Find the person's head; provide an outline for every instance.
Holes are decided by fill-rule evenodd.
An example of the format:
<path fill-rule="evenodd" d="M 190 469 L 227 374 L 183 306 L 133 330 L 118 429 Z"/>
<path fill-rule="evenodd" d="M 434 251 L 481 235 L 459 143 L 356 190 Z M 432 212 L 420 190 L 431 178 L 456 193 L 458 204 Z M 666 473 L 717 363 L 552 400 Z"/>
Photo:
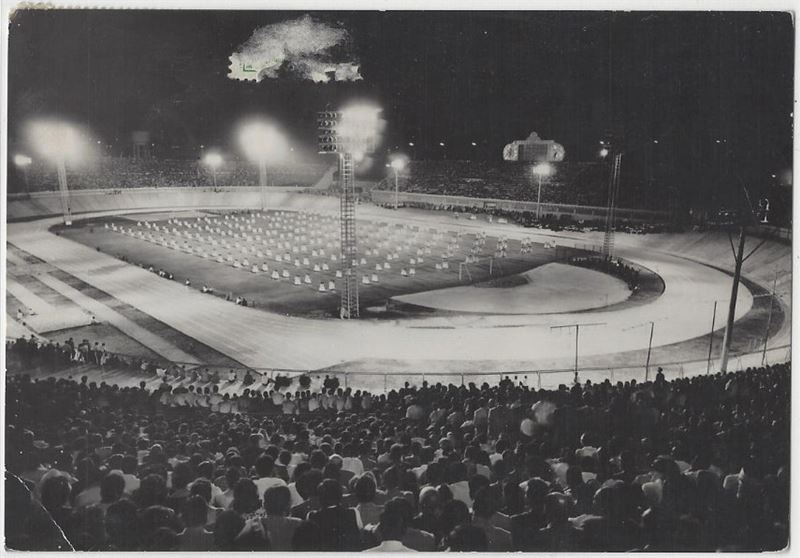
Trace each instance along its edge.
<path fill-rule="evenodd" d="M 124 551 L 125 550 L 134 550 L 139 543 L 139 537 L 136 529 L 137 519 L 137 509 L 134 503 L 126 499 L 122 499 L 113 503 L 107 508 L 105 516 L 105 528 L 109 542 L 114 550 Z"/>
<path fill-rule="evenodd" d="M 385 541 L 390 540 L 401 541 L 406 531 L 408 519 L 403 511 L 397 506 L 391 506 L 389 501 L 381 514 L 378 528 L 382 539 Z"/>
<path fill-rule="evenodd" d="M 256 474 L 261 478 L 266 477 L 270 477 L 273 475 L 274 465 L 274 458 L 266 454 L 259 457 L 256 461 L 255 466 L 256 470 Z"/>
<path fill-rule="evenodd" d="M 160 527 L 148 538 L 145 546 L 146 550 L 153 551 L 167 552 L 179 550 L 178 549 L 180 542 L 179 536 L 174 529 L 167 527 Z"/>
<path fill-rule="evenodd" d="M 218 515 L 214 527 L 214 543 L 216 548 L 223 551 L 231 551 L 236 550 L 235 539 L 244 527 L 245 522 L 241 515 L 233 510 L 226 510 Z"/>
<path fill-rule="evenodd" d="M 232 505 L 232 509 L 237 512 L 243 514 L 250 513 L 258 509 L 261 504 L 261 500 L 258 495 L 257 487 L 251 479 L 241 478 L 237 483 L 234 488 Z"/>
<path fill-rule="evenodd" d="M 362 474 L 355 483 L 354 492 L 359 503 L 372 502 L 376 494 L 377 488 L 375 480 L 371 474 Z"/>
<path fill-rule="evenodd" d="M 120 499 L 124 493 L 125 485 L 125 481 L 121 475 L 117 473 L 110 473 L 103 477 L 100 487 L 101 501 L 104 503 L 112 503 Z"/>
<path fill-rule="evenodd" d="M 264 494 L 263 506 L 268 515 L 281 516 L 288 515 L 291 503 L 291 495 L 287 486 L 275 486 L 267 489 Z"/>
<path fill-rule="evenodd" d="M 399 467 L 395 466 L 391 466 L 384 471 L 382 477 L 382 482 L 384 490 L 393 490 L 399 487 L 400 481 L 400 475 L 401 471 Z"/>
<path fill-rule="evenodd" d="M 489 519 L 498 509 L 497 494 L 491 487 L 487 486 L 486 487 L 480 488 L 475 495 L 473 505 L 473 512 L 475 517 L 485 519 Z"/>
<path fill-rule="evenodd" d="M 488 543 L 484 530 L 476 526 L 468 525 L 459 525 L 450 532 L 447 538 L 449 550 L 455 552 L 486 552 L 488 549 Z"/>
<path fill-rule="evenodd" d="M 427 514 L 436 512 L 439 506 L 440 501 L 439 494 L 435 488 L 430 486 L 427 486 L 420 491 L 419 496 L 419 505 L 420 511 Z"/>
<path fill-rule="evenodd" d="M 316 469 L 323 470 L 328 459 L 328 456 L 322 451 L 317 449 L 312 451 L 309 457 L 309 462 L 312 468 Z"/>
<path fill-rule="evenodd" d="M 482 475 L 477 474 L 472 476 L 469 480 L 469 493 L 471 498 L 474 499 L 476 495 L 481 489 L 489 486 L 490 482 L 488 478 Z"/>
<path fill-rule="evenodd" d="M 319 484 L 323 481 L 322 471 L 315 469 L 311 469 L 300 476 L 296 482 L 296 488 L 300 497 L 306 500 L 313 498 L 317 496 L 317 491 Z"/>
<path fill-rule="evenodd" d="M 467 469 L 465 464 L 461 462 L 453 462 L 448 466 L 447 473 L 447 482 L 451 484 L 454 483 L 466 480 L 467 476 Z"/>
<path fill-rule="evenodd" d="M 193 495 L 188 498 L 184 504 L 183 508 L 182 517 L 184 524 L 188 527 L 193 527 L 205 525 L 208 510 L 206 501 L 200 495 Z"/>
<path fill-rule="evenodd" d="M 342 488 L 339 482 L 332 479 L 325 479 L 317 486 L 317 492 L 321 506 L 326 507 L 336 506 L 341 502 L 342 494 Z"/>
<path fill-rule="evenodd" d="M 298 525 L 293 534 L 291 543 L 293 551 L 303 551 L 310 552 L 323 550 L 321 543 L 321 536 L 317 524 L 306 521 L 304 521 Z"/>
<path fill-rule="evenodd" d="M 443 505 L 440 518 L 444 532 L 448 533 L 458 526 L 470 524 L 470 514 L 469 509 L 463 501 L 454 499 L 447 502 Z"/>
<path fill-rule="evenodd" d="M 160 505 L 166 497 L 167 493 L 167 489 L 165 479 L 158 474 L 152 473 L 141 480 L 140 486 L 134 494 L 134 498 L 140 507 L 146 507 L 154 505 Z"/>
<path fill-rule="evenodd" d="M 584 484 L 583 477 L 583 472 L 582 468 L 578 465 L 569 465 L 566 472 L 566 478 L 567 486 L 573 488 L 578 487 Z"/>
<path fill-rule="evenodd" d="M 241 478 L 241 470 L 239 467 L 231 466 L 226 469 L 225 475 L 226 481 L 228 488 L 233 489 Z"/>
<path fill-rule="evenodd" d="M 547 521 L 550 526 L 557 526 L 566 524 L 568 522 L 569 512 L 569 506 L 567 498 L 562 493 L 550 493 L 545 496 L 545 516 Z"/>
<path fill-rule="evenodd" d="M 530 510 L 538 512 L 543 512 L 544 506 L 544 498 L 549 490 L 548 484 L 543 480 L 539 478 L 533 478 L 528 481 L 525 495 L 526 505 Z"/>
<path fill-rule="evenodd" d="M 193 482 L 190 491 L 191 495 L 196 495 L 202 497 L 206 504 L 210 503 L 212 495 L 212 486 L 210 482 L 204 478 L 202 478 Z"/>
<path fill-rule="evenodd" d="M 172 486 L 173 490 L 183 489 L 194 479 L 190 463 L 182 462 L 176 465 L 172 477 Z"/>
<path fill-rule="evenodd" d="M 138 461 L 135 455 L 126 455 L 122 458 L 121 465 L 121 470 L 126 474 L 135 474 L 137 470 L 138 466 Z"/>
<path fill-rule="evenodd" d="M 45 509 L 52 510 L 65 506 L 69 499 L 71 491 L 71 487 L 67 478 L 62 476 L 48 477 L 42 484 L 41 489 L 41 502 Z"/>

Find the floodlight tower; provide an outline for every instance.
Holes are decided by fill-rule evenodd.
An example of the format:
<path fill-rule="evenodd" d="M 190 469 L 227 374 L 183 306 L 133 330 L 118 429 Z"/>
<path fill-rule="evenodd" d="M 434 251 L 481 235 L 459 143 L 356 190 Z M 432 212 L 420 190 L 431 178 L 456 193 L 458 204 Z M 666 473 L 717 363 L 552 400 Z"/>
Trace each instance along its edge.
<path fill-rule="evenodd" d="M 27 130 L 30 143 L 40 156 L 56 164 L 64 225 L 72 225 L 70 198 L 67 181 L 66 162 L 77 162 L 86 156 L 88 143 L 82 131 L 68 123 L 55 120 L 41 120 L 30 123 Z"/>
<path fill-rule="evenodd" d="M 374 151 L 380 110 L 374 107 L 358 105 L 339 111 L 326 111 L 318 113 L 318 145 L 320 153 L 336 153 L 339 158 L 341 264 L 343 277 L 343 285 L 341 290 L 340 318 L 345 319 L 359 318 L 358 278 L 357 273 L 358 258 L 355 207 L 356 203 L 354 179 L 354 163 L 365 155 Z"/>
<path fill-rule="evenodd" d="M 599 154 L 602 159 L 612 157 L 611 171 L 609 178 L 608 196 L 605 223 L 605 231 L 602 252 L 603 256 L 607 258 L 613 258 L 614 252 L 614 231 L 619 190 L 619 183 L 621 167 L 622 151 L 615 149 L 611 142 L 607 141 L 601 141 L 601 148 Z"/>

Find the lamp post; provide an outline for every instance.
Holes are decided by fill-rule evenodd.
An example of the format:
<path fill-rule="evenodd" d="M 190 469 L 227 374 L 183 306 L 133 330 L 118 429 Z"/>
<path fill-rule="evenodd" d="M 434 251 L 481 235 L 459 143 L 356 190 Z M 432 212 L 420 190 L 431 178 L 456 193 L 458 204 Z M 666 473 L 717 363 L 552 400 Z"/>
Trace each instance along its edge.
<path fill-rule="evenodd" d="M 222 156 L 218 153 L 214 152 L 210 152 L 205 154 L 202 161 L 205 165 L 211 169 L 212 173 L 213 185 L 216 190 L 217 187 L 217 168 L 223 164 L 224 160 Z"/>
<path fill-rule="evenodd" d="M 404 156 L 395 156 L 391 161 L 390 165 L 394 171 L 395 181 L 395 199 L 394 208 L 396 211 L 399 207 L 399 173 L 404 169 L 406 165 L 406 161 Z"/>
<path fill-rule="evenodd" d="M 285 137 L 273 126 L 260 119 L 256 119 L 243 125 L 239 132 L 239 141 L 242 149 L 249 160 L 257 164 L 259 169 L 259 185 L 261 189 L 261 199 L 262 211 L 266 207 L 267 165 L 279 162 L 287 157 L 288 145 Z"/>
<path fill-rule="evenodd" d="M 25 187 L 25 194 L 29 193 L 29 187 L 28 168 L 32 163 L 32 159 L 26 155 L 18 154 L 14 156 L 14 163 L 17 167 L 21 169 L 23 175 Z"/>
<path fill-rule="evenodd" d="M 534 175 L 538 176 L 537 208 L 536 213 L 537 222 L 538 220 L 539 222 L 541 213 L 540 209 L 541 203 L 541 193 L 543 177 L 550 176 L 553 172 L 553 166 L 547 163 L 540 163 L 531 168 Z"/>
<path fill-rule="evenodd" d="M 86 158 L 89 151 L 89 142 L 85 134 L 77 127 L 66 122 L 55 120 L 37 120 L 28 124 L 26 129 L 29 142 L 36 152 L 42 157 L 55 163 L 57 170 L 61 204 L 64 224 L 68 226 L 72 225 L 70 198 L 67 181 L 66 162 L 74 163 Z"/>

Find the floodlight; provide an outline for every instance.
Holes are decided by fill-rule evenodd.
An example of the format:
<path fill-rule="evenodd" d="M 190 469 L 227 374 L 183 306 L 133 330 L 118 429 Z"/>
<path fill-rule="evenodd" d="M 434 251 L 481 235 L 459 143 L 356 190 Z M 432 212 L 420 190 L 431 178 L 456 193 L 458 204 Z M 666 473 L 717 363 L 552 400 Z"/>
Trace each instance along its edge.
<path fill-rule="evenodd" d="M 284 159 L 288 150 L 288 145 L 285 137 L 275 127 L 260 120 L 254 120 L 243 125 L 239 132 L 239 139 L 240 145 L 248 159 L 259 164 L 276 163 Z"/>
<path fill-rule="evenodd" d="M 406 164 L 406 160 L 404 156 L 396 156 L 391 161 L 390 165 L 395 171 L 400 172 L 405 168 Z"/>
<path fill-rule="evenodd" d="M 20 154 L 16 154 L 13 159 L 14 164 L 19 167 L 23 168 L 28 166 L 32 164 L 32 159 L 25 155 Z"/>
<path fill-rule="evenodd" d="M 224 163 L 224 159 L 219 153 L 215 152 L 210 152 L 205 154 L 202 160 L 205 165 L 213 169 L 216 169 Z"/>
<path fill-rule="evenodd" d="M 36 120 L 29 123 L 26 129 L 26 135 L 32 149 L 42 157 L 56 163 L 63 162 L 77 163 L 84 158 L 88 151 L 88 143 L 86 135 L 77 127 L 66 122 L 47 119 L 49 120 Z"/>
<path fill-rule="evenodd" d="M 532 168 L 532 173 L 540 177 L 550 176 L 554 172 L 553 166 L 547 163 L 539 163 Z"/>
<path fill-rule="evenodd" d="M 599 154 L 601 158 L 604 158 L 608 156 L 609 152 L 608 148 L 604 147 L 600 149 Z"/>

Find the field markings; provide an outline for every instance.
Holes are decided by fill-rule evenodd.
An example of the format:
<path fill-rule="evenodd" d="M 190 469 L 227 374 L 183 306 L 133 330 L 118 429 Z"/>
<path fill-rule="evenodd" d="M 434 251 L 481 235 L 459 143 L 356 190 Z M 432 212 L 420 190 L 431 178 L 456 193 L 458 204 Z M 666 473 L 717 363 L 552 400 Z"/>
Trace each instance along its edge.
<path fill-rule="evenodd" d="M 103 321 L 112 325 L 130 337 L 141 343 L 167 360 L 190 363 L 199 363 L 198 359 L 135 323 L 104 304 L 97 301 L 76 289 L 49 275 L 39 277 L 41 281 L 48 286 L 71 300 L 97 317 L 99 321 Z"/>

